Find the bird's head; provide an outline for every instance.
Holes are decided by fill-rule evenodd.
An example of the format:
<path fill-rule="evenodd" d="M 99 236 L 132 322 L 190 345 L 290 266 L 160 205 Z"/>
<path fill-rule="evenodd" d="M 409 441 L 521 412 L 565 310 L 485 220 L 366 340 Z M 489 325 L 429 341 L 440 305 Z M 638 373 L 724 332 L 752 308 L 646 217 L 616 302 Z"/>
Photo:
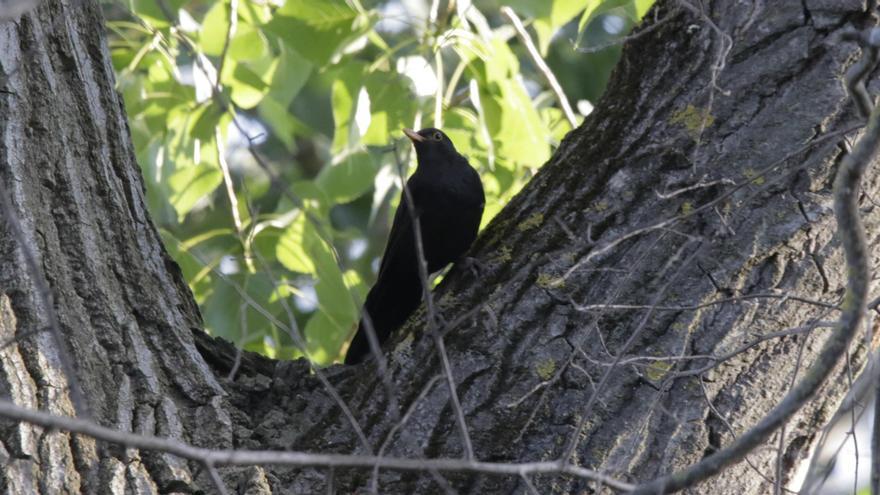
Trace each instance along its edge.
<path fill-rule="evenodd" d="M 415 148 L 417 155 L 421 162 L 423 158 L 431 157 L 446 158 L 451 158 L 459 155 L 452 142 L 445 133 L 435 128 L 427 128 L 416 131 L 410 129 L 403 129 L 404 134 L 411 140 Z"/>

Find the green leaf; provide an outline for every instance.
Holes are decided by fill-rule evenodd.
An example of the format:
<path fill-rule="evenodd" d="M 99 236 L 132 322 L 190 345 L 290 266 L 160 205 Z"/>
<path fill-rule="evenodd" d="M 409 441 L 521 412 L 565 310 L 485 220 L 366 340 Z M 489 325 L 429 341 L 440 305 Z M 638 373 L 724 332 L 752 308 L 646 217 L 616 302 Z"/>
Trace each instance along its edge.
<path fill-rule="evenodd" d="M 228 56 L 234 60 L 241 61 L 248 61 L 260 59 L 267 53 L 267 47 L 266 40 L 261 31 L 248 24 L 243 22 L 239 22 L 237 30 L 230 43 L 228 52 Z"/>
<path fill-rule="evenodd" d="M 359 197 L 372 188 L 373 180 L 378 170 L 378 166 L 367 152 L 358 152 L 346 156 L 337 162 L 324 167 L 316 179 L 317 184 L 326 194 L 333 203 L 347 203 Z"/>
<path fill-rule="evenodd" d="M 179 221 L 202 199 L 219 186 L 222 181 L 222 174 L 216 163 L 216 147 L 212 141 L 201 148 L 199 153 L 200 163 L 193 163 L 188 155 L 178 155 L 175 164 L 177 169 L 168 179 L 168 185 L 171 191 L 169 200 L 177 213 Z"/>
<path fill-rule="evenodd" d="M 191 120 L 192 124 L 190 131 L 190 135 L 194 138 L 200 139 L 204 141 L 208 141 L 214 138 L 215 128 L 219 125 L 221 118 L 225 113 L 217 106 L 213 104 L 209 101 L 201 105 L 194 113 L 195 118 Z"/>
<path fill-rule="evenodd" d="M 579 22 L 578 31 L 582 32 L 587 25 L 596 17 L 613 9 L 633 3 L 633 0 L 589 0 Z"/>
<path fill-rule="evenodd" d="M 326 221 L 328 217 L 331 202 L 324 192 L 317 185 L 314 180 L 299 180 L 293 182 L 290 186 L 295 196 L 301 200 L 302 204 L 312 212 L 314 216 L 318 217 L 319 221 Z M 279 204 L 279 211 L 286 212 L 295 206 L 299 209 L 299 205 L 291 205 L 285 197 Z"/>
<path fill-rule="evenodd" d="M 270 96 L 276 101 L 284 105 L 290 104 L 308 80 L 313 68 L 312 64 L 295 50 L 283 44 L 279 45 L 278 65 L 271 82 Z"/>
<path fill-rule="evenodd" d="M 483 136 L 478 117 L 471 111 L 458 106 L 447 111 L 444 116 L 444 125 L 446 133 L 455 145 L 457 150 L 468 159 L 471 165 L 478 168 L 482 165 L 487 165 L 488 145 Z"/>
<path fill-rule="evenodd" d="M 312 324 L 313 332 L 309 331 L 308 324 L 306 330 L 310 350 L 318 353 L 312 358 L 317 361 L 326 363 L 337 355 L 342 342 L 347 338 L 352 325 L 357 321 L 358 313 L 342 272 L 339 267 L 331 247 L 319 236 L 312 222 L 302 212 L 283 232 L 277 245 L 276 254 L 278 260 L 289 270 L 296 272 L 312 275 L 316 281 L 315 289 L 318 299 L 320 319 Z M 316 324 L 320 330 L 314 330 Z M 317 343 L 315 348 L 312 343 Z"/>
<path fill-rule="evenodd" d="M 197 302 L 203 302 L 205 293 L 210 287 L 210 279 L 203 277 L 198 277 L 203 267 L 201 262 L 181 247 L 177 239 L 168 231 L 164 229 L 160 229 L 160 235 L 166 248 L 179 267 L 187 282 L 190 287 Z"/>
<path fill-rule="evenodd" d="M 495 36 L 491 41 L 490 47 L 492 51 L 491 56 L 482 63 L 475 64 L 475 67 L 482 67 L 483 71 L 481 75 L 484 82 L 490 84 L 499 81 L 509 80 L 519 74 L 519 63 L 516 57 L 507 44 L 502 38 Z"/>
<path fill-rule="evenodd" d="M 229 29 L 230 7 L 226 1 L 219 1 L 213 5 L 206 15 L 202 23 L 202 29 L 199 36 L 201 49 L 206 55 L 217 56 L 222 55 Z M 239 17 L 236 25 L 236 29 L 230 42 L 227 54 L 231 59 L 239 61 L 256 60 L 268 53 L 267 41 L 262 31 Z M 237 14 L 242 14 L 241 6 Z"/>
<path fill-rule="evenodd" d="M 309 349 L 309 357 L 315 362 L 321 365 L 329 365 L 339 358 L 341 347 L 351 333 L 351 328 L 346 328 L 328 314 L 318 311 L 310 318 L 305 328 L 305 332 Z"/>
<path fill-rule="evenodd" d="M 655 0 L 635 0 L 634 3 L 637 20 L 641 20 L 642 18 L 647 12 L 655 2 Z"/>
<path fill-rule="evenodd" d="M 270 93 L 259 102 L 258 109 L 259 115 L 272 129 L 275 136 L 291 151 L 295 149 L 294 136 L 308 134 L 309 130 L 307 126 L 301 122 L 288 111 L 287 106 L 272 98 Z"/>
<path fill-rule="evenodd" d="M 505 80 L 497 83 L 500 94 L 481 94 L 488 128 L 493 140 L 496 144 L 495 149 L 498 164 L 518 164 L 532 167 L 539 167 L 549 159 L 550 154 L 548 130 L 541 119 L 524 88 L 515 80 Z"/>
<path fill-rule="evenodd" d="M 266 29 L 281 38 L 307 58 L 318 65 L 325 65 L 346 40 L 365 33 L 370 27 L 365 25 L 355 26 L 355 21 L 360 15 L 343 0 L 287 0 L 284 6 L 279 9 L 271 21 L 265 25 Z"/>
<path fill-rule="evenodd" d="M 156 0 L 129 0 L 129 9 L 147 23 L 159 28 L 168 27 L 172 24 L 169 19 L 165 14 Z M 165 5 L 167 5 L 169 15 L 173 16 L 187 0 L 167 0 Z"/>
<path fill-rule="evenodd" d="M 202 22 L 202 28 L 199 34 L 200 46 L 203 52 L 208 55 L 215 56 L 219 56 L 222 52 L 229 27 L 229 21 L 230 15 L 228 2 L 224 1 L 217 1 L 207 12 Z"/>
<path fill-rule="evenodd" d="M 269 336 L 277 344 L 289 342 L 289 337 L 262 314 L 263 310 L 282 322 L 286 322 L 286 314 L 280 301 L 272 299 L 276 283 L 265 273 L 245 273 L 227 275 L 227 280 L 214 278 L 212 289 L 202 306 L 206 326 L 212 335 L 219 336 L 239 345 L 262 341 L 265 336 Z M 230 282 L 238 285 L 259 308 L 253 306 L 244 299 Z"/>
<path fill-rule="evenodd" d="M 346 284 L 343 274 L 332 257 L 319 256 L 317 283 L 315 289 L 318 296 L 320 312 L 326 316 L 333 329 L 322 336 L 323 348 L 330 357 L 337 354 L 342 342 L 347 339 L 358 319 L 358 311 Z M 307 328 L 306 335 L 312 337 Z"/>
<path fill-rule="evenodd" d="M 224 80 L 230 88 L 232 99 L 242 108 L 249 109 L 257 106 L 270 89 L 270 82 L 278 65 L 278 59 L 268 57 L 255 62 L 239 62 L 226 64 L 234 66 L 232 70 L 232 78 L 228 81 L 224 76 Z"/>
<path fill-rule="evenodd" d="M 219 169 L 210 165 L 200 164 L 191 167 L 187 167 L 179 170 L 169 177 L 169 184 L 173 194 L 169 199 L 178 215 L 178 220 L 182 221 L 183 217 L 194 207 L 197 202 L 215 189 L 222 182 L 222 175 Z"/>
<path fill-rule="evenodd" d="M 616 9 L 621 14 L 631 19 L 637 24 L 654 3 L 655 0 L 590 0 L 579 22 L 578 29 L 578 37 L 576 42 L 576 46 L 581 46 L 585 35 L 592 21 L 603 14 L 607 14 Z M 620 33 L 621 36 L 627 33 Z"/>
<path fill-rule="evenodd" d="M 559 143 L 572 128 L 563 111 L 555 107 L 548 107 L 540 110 L 540 114 L 544 122 L 546 127 L 550 132 L 550 136 L 555 143 Z"/>
<path fill-rule="evenodd" d="M 288 270 L 294 272 L 314 275 L 317 271 L 315 263 L 307 246 L 307 237 L 306 233 L 307 221 L 305 214 L 300 213 L 296 219 L 285 229 L 278 239 L 276 247 L 275 256 L 282 265 Z M 314 242 L 310 238 L 308 242 Z"/>
<path fill-rule="evenodd" d="M 264 95 L 257 108 L 262 118 L 271 128 L 277 138 L 291 151 L 295 149 L 293 138 L 298 135 L 307 136 L 312 133 L 308 126 L 295 117 L 288 109 L 290 104 L 309 79 L 313 65 L 295 50 L 283 44 L 279 45 L 278 63 L 272 75 L 269 92 Z"/>
<path fill-rule="evenodd" d="M 331 101 L 335 126 L 332 150 L 335 154 L 354 149 L 359 145 L 387 145 L 392 135 L 399 135 L 401 128 L 411 125 L 417 109 L 417 102 L 410 89 L 408 79 L 396 72 L 378 70 L 369 72 L 364 64 L 350 63 L 345 67 L 334 73 L 335 78 L 331 90 Z M 356 121 L 359 108 L 363 103 L 360 98 L 366 98 L 369 121 L 366 129 L 360 129 Z"/>
<path fill-rule="evenodd" d="M 533 19 L 532 25 L 537 35 L 539 49 L 542 55 L 546 55 L 552 36 L 563 26 L 593 2 L 589 0 L 544 0 L 540 1 L 528 0 L 511 0 L 507 4 L 521 16 L 527 16 Z"/>
<path fill-rule="evenodd" d="M 417 107 L 414 96 L 410 90 L 409 81 L 396 72 L 376 71 L 367 76 L 366 88 L 370 98 L 370 105 L 371 117 L 370 124 L 362 139 L 362 144 L 373 145 L 387 145 L 392 135 L 398 136 L 402 128 L 409 126 L 414 119 Z"/>
<path fill-rule="evenodd" d="M 646 1 L 644 0 L 589 0 L 578 24 L 578 37 L 576 42 L 576 46 L 580 46 L 584 36 L 585 30 L 589 25 L 592 20 L 601 15 L 609 12 L 614 9 L 622 7 L 629 7 L 635 10 L 639 18 L 644 14 L 653 2 L 653 0 Z"/>
<path fill-rule="evenodd" d="M 332 112 L 335 125 L 332 150 L 335 154 L 350 146 L 350 133 L 349 129 L 355 114 L 355 105 L 366 66 L 360 63 L 352 62 L 347 64 L 333 74 L 334 78 L 331 88 L 331 100 Z"/>

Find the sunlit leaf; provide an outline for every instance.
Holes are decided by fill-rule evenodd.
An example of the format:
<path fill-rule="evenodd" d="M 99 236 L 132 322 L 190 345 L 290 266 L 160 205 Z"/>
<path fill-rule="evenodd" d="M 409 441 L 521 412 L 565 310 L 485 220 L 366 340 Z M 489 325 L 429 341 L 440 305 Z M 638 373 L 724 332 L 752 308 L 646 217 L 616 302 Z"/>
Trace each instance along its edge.
<path fill-rule="evenodd" d="M 174 14 L 187 0 L 167 0 L 163 5 L 154 0 L 129 0 L 129 9 L 134 13 L 141 17 L 144 21 L 156 27 L 167 27 L 171 25 L 171 18 Z M 162 7 L 167 7 L 167 11 L 163 11 Z"/>
<path fill-rule="evenodd" d="M 272 20 L 266 25 L 266 29 L 285 40 L 288 44 L 314 63 L 321 65 L 326 64 L 330 58 L 346 41 L 366 32 L 368 25 L 355 26 L 358 13 L 342 0 L 324 0 L 320 1 L 304 0 L 288 0 L 275 14 Z"/>
<path fill-rule="evenodd" d="M 307 242 L 315 242 L 309 237 L 307 241 L 306 228 L 307 230 L 307 220 L 305 214 L 300 214 L 283 232 L 278 239 L 277 243 L 275 256 L 282 265 L 287 269 L 293 272 L 313 275 L 317 273 L 316 265 L 308 249 Z"/>
<path fill-rule="evenodd" d="M 305 328 L 305 332 L 309 348 L 309 355 L 315 362 L 321 365 L 329 365 L 337 358 L 339 349 L 350 333 L 350 329 L 344 328 L 328 314 L 320 311 L 314 314 L 309 320 Z"/>
<path fill-rule="evenodd" d="M 506 3 L 519 15 L 533 19 L 532 25 L 537 35 L 539 49 L 542 54 L 546 54 L 552 37 L 560 28 L 571 20 L 580 12 L 591 5 L 597 0 L 546 0 L 542 1 L 522 0 L 511 0 Z"/>
<path fill-rule="evenodd" d="M 272 129 L 276 137 L 284 143 L 288 150 L 294 149 L 294 136 L 298 134 L 301 135 L 306 135 L 310 132 L 307 127 L 289 112 L 287 106 L 271 97 L 271 93 L 259 101 L 258 109 L 259 114 Z"/>
<path fill-rule="evenodd" d="M 650 8 L 655 2 L 655 0 L 635 0 L 634 3 L 637 20 L 640 20 L 647 12 Z"/>
<path fill-rule="evenodd" d="M 411 90 L 409 79 L 404 75 L 390 71 L 367 71 L 366 65 L 351 64 L 337 72 L 331 90 L 331 98 L 335 125 L 333 149 L 337 153 L 355 148 L 358 144 L 379 145 L 387 145 L 393 136 L 399 136 L 400 129 L 410 125 L 416 113 L 417 105 Z M 369 100 L 370 119 L 368 127 L 365 131 L 356 127 L 357 107 L 362 88 L 367 93 Z"/>
<path fill-rule="evenodd" d="M 600 15 L 613 9 L 633 3 L 633 0 L 589 0 L 579 22 L 578 28 L 578 32 L 582 32 L 585 27 L 595 18 Z"/>
<path fill-rule="evenodd" d="M 521 166 L 537 167 L 543 164 L 549 157 L 550 151 L 548 130 L 536 110 L 534 104 L 517 76 L 519 72 L 519 64 L 514 54 L 502 39 L 496 37 L 492 42 L 493 56 L 483 62 L 475 62 L 473 69 L 480 81 L 478 99 L 472 98 L 479 102 L 479 106 L 486 128 L 492 140 L 492 147 L 491 151 L 496 163 L 512 169 Z"/>
<path fill-rule="evenodd" d="M 306 332 L 311 352 L 318 353 L 312 358 L 325 363 L 332 359 L 347 334 L 345 330 L 357 320 L 357 310 L 332 250 L 320 236 L 314 225 L 305 215 L 301 213 L 285 230 L 279 239 L 276 252 L 277 259 L 289 270 L 311 275 L 316 279 L 315 289 L 319 305 L 318 313 L 311 319 L 319 318 L 321 331 L 310 333 L 308 325 Z M 318 343 L 317 347 L 312 347 L 313 343 Z"/>
<path fill-rule="evenodd" d="M 321 188 L 334 203 L 344 203 L 354 200 L 372 188 L 374 178 L 378 170 L 377 166 L 371 156 L 365 152 L 357 152 L 346 156 L 337 162 L 324 167 L 316 180 L 317 185 Z"/>
<path fill-rule="evenodd" d="M 237 30 L 229 45 L 228 56 L 234 60 L 241 61 L 247 61 L 259 59 L 265 55 L 267 50 L 266 40 L 260 30 L 245 23 L 239 22 Z"/>
<path fill-rule="evenodd" d="M 178 161 L 178 169 L 167 179 L 171 192 L 169 200 L 177 213 L 180 221 L 201 200 L 213 191 L 222 182 L 222 174 L 216 163 L 216 148 L 212 143 L 199 150 L 199 163 L 194 163 L 190 165 L 180 166 L 189 160 L 181 156 Z"/>
<path fill-rule="evenodd" d="M 278 65 L 272 77 L 270 94 L 273 99 L 278 102 L 285 105 L 289 104 L 304 86 L 312 71 L 312 64 L 294 49 L 286 45 L 279 45 Z"/>
<path fill-rule="evenodd" d="M 202 28 L 199 35 L 200 45 L 203 52 L 208 55 L 217 56 L 221 54 L 225 43 L 229 26 L 229 21 L 230 15 L 228 3 L 224 1 L 217 1 L 207 12 L 202 22 Z"/>
<path fill-rule="evenodd" d="M 265 273 L 252 274 L 242 272 L 226 275 L 226 279 L 216 278 L 212 281 L 213 287 L 202 306 L 206 326 L 212 334 L 226 339 L 238 345 L 246 345 L 261 341 L 268 335 L 275 344 L 291 342 L 285 331 L 276 327 L 263 313 L 267 313 L 283 324 L 286 324 L 286 314 L 279 300 L 272 301 L 271 296 L 277 284 Z M 248 296 L 247 300 L 242 297 L 238 290 L 244 291 Z"/>
<path fill-rule="evenodd" d="M 245 63 L 246 62 L 235 63 L 231 80 L 227 83 L 231 90 L 232 98 L 238 106 L 248 109 L 257 105 L 270 90 L 270 82 L 278 65 L 278 59 L 265 59 L 260 61 Z"/>

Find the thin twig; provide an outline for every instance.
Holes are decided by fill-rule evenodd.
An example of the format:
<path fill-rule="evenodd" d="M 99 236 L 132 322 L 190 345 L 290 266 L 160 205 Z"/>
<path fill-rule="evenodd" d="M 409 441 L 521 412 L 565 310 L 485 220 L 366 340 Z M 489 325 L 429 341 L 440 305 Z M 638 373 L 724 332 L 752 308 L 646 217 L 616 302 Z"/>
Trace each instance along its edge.
<path fill-rule="evenodd" d="M 577 127 L 578 123 L 572 108 L 561 86 L 552 71 L 546 63 L 516 13 L 509 6 L 503 6 L 500 10 L 511 22 L 519 38 L 526 48 L 534 63 L 539 71 L 544 77 L 555 94 L 560 105 L 564 113 L 572 128 Z"/>
<path fill-rule="evenodd" d="M 429 469 L 428 472 L 446 495 L 457 495 L 457 493 L 439 471 L 435 469 Z"/>
<path fill-rule="evenodd" d="M 596 53 L 611 47 L 623 44 L 641 37 L 652 32 L 662 26 L 670 20 L 679 12 L 680 7 L 673 8 L 663 17 L 659 19 L 655 18 L 652 24 L 648 25 L 636 32 L 629 35 L 617 38 L 609 42 L 597 45 L 587 47 L 575 46 L 575 50 L 581 53 Z"/>
<path fill-rule="evenodd" d="M 136 434 L 104 427 L 89 420 L 52 414 L 19 406 L 8 400 L 0 399 L 0 416 L 41 426 L 81 434 L 117 445 L 146 450 L 164 452 L 192 461 L 215 466 L 238 466 L 261 465 L 342 467 L 370 469 L 377 465 L 383 469 L 407 471 L 424 471 L 432 469 L 439 471 L 483 473 L 501 475 L 565 474 L 600 483 L 619 490 L 631 490 L 634 486 L 596 471 L 569 464 L 561 465 L 557 462 L 549 461 L 518 463 L 498 463 L 448 458 L 420 459 L 339 454 L 325 454 L 294 451 L 221 449 L 217 450 L 198 447 L 166 438 Z"/>
<path fill-rule="evenodd" d="M 763 335 L 756 340 L 740 347 L 724 355 L 707 357 L 707 359 L 711 359 L 713 362 L 699 369 L 687 370 L 676 373 L 676 379 L 687 376 L 700 375 L 716 367 L 720 364 L 739 355 L 748 350 L 755 347 L 761 343 L 771 339 L 811 332 L 816 329 L 821 328 L 829 328 L 837 325 L 817 320 L 809 324 Z"/>
<path fill-rule="evenodd" d="M 433 124 L 435 128 L 441 128 L 443 124 L 442 112 L 443 110 L 443 85 L 444 77 L 443 68 L 442 49 L 438 46 L 434 54 L 435 58 L 435 65 L 437 85 L 435 96 L 434 117 Z"/>
<path fill-rule="evenodd" d="M 215 82 L 215 86 L 220 87 L 222 83 L 221 81 L 223 71 L 227 57 L 227 54 L 233 38 L 237 31 L 238 11 L 238 0 L 229 0 L 229 14 L 228 27 L 224 41 L 224 44 L 219 59 L 217 75 Z"/>
<path fill-rule="evenodd" d="M 781 495 L 784 490 L 783 481 L 783 477 L 786 430 L 787 423 L 783 423 L 780 429 L 777 447 L 777 453 L 775 467 L 774 490 L 774 495 Z M 806 343 L 809 337 L 808 336 L 801 340 L 798 350 L 795 366 L 789 382 L 789 388 L 793 388 L 797 381 L 797 376 L 801 368 L 803 355 Z"/>
<path fill-rule="evenodd" d="M 311 370 L 340 409 L 348 421 L 366 452 L 372 452 L 372 448 L 361 427 L 351 410 L 338 392 L 329 381 L 321 368 L 314 365 L 309 353 L 306 341 L 301 334 L 294 318 L 290 317 L 290 326 L 286 325 L 251 297 L 246 290 L 216 267 L 212 267 L 211 272 L 235 290 L 239 297 L 268 321 L 277 328 L 287 333 L 293 341 L 295 346 L 306 356 Z M 179 248 L 185 251 L 202 264 L 207 265 L 197 253 L 178 243 Z M 268 270 L 268 263 L 265 267 L 274 283 L 275 279 Z M 258 251 L 255 251 L 258 261 L 262 259 Z M 282 305 L 286 303 L 282 297 Z"/>
<path fill-rule="evenodd" d="M 377 453 L 377 457 L 382 457 L 386 449 L 398 431 L 404 427 L 414 412 L 419 403 L 423 400 L 438 381 L 444 378 L 442 375 L 436 375 L 427 383 L 423 389 L 410 405 L 408 409 L 398 423 L 394 425 L 386 436 Z M 377 465 L 373 471 L 371 482 L 371 491 L 378 494 L 378 482 L 379 468 Z"/>
<path fill-rule="evenodd" d="M 657 230 L 665 228 L 684 219 L 692 217 L 721 203 L 741 189 L 752 184 L 754 178 L 746 178 L 715 198 L 691 210 L 645 226 L 636 228 L 599 245 L 567 270 L 562 276 L 550 284 L 552 286 L 559 285 L 569 278 L 573 273 L 595 258 L 628 240 Z M 790 159 L 800 155 L 814 147 L 862 128 L 862 124 L 835 131 L 828 132 L 813 139 L 809 142 L 757 171 L 756 175 L 761 176 L 780 166 Z M 793 167 L 793 169 L 799 169 L 807 165 L 803 164 L 799 167 Z M 566 150 L 565 154 L 571 151 Z"/>
<path fill-rule="evenodd" d="M 721 423 L 732 437 L 735 439 L 737 435 L 735 430 L 728 420 L 723 416 L 710 399 L 705 384 L 705 379 L 703 376 L 699 376 L 698 382 L 700 385 L 703 396 L 709 409 Z M 768 483 L 768 484 L 773 483 L 773 480 L 759 469 L 747 456 L 744 460 L 754 472 Z M 720 448 L 720 445 L 710 445 L 711 448 Z"/>
<path fill-rule="evenodd" d="M 663 199 L 669 199 L 683 193 L 696 189 L 712 187 L 719 185 L 736 185 L 736 182 L 728 178 L 724 178 L 712 181 L 704 183 L 703 181 L 692 185 L 683 187 L 667 193 L 662 193 L 658 191 L 654 191 L 658 198 Z"/>
<path fill-rule="evenodd" d="M 235 229 L 238 235 L 244 245 L 244 239 L 241 239 L 243 233 L 241 220 L 238 208 L 238 202 L 234 188 L 232 177 L 230 173 L 228 163 L 225 156 L 225 147 L 223 143 L 222 134 L 219 128 L 215 128 L 215 140 L 217 151 L 218 164 L 221 170 L 226 193 L 230 203 L 230 208 Z"/>
<path fill-rule="evenodd" d="M 641 319 L 637 328 L 632 332 L 615 357 L 613 363 L 605 371 L 596 388 L 578 415 L 577 423 L 567 442 L 562 454 L 557 462 L 563 464 L 570 462 L 576 451 L 583 430 L 589 417 L 589 412 L 595 403 L 623 357 L 641 336 L 649 321 L 654 314 L 653 310 L 647 310 Z M 695 257 L 699 251 L 699 247 L 678 265 L 673 274 L 655 294 L 655 303 L 662 299 L 675 282 L 685 266 Z M 664 272 L 676 264 L 686 249 L 691 246 L 694 242 L 687 242 L 679 248 L 678 252 L 674 253 L 666 264 Z"/>
<path fill-rule="evenodd" d="M 227 495 L 228 493 L 225 484 L 219 474 L 215 466 L 209 463 L 205 463 L 204 467 L 207 472 L 217 491 L 221 495 Z"/>
<path fill-rule="evenodd" d="M 762 293 L 760 294 L 750 294 L 720 299 L 699 304 L 692 305 L 672 306 L 663 306 L 620 304 L 594 304 L 580 305 L 571 301 L 571 303 L 577 311 L 586 312 L 594 310 L 635 310 L 650 309 L 658 311 L 694 311 L 708 307 L 725 304 L 734 303 L 750 299 L 759 299 L 770 298 L 795 301 L 830 309 L 838 310 L 839 306 L 834 304 L 789 294 Z"/>
<path fill-rule="evenodd" d="M 403 191 L 407 204 L 407 211 L 413 226 L 413 232 L 416 248 L 419 276 L 424 294 L 427 316 L 428 333 L 433 337 L 446 379 L 454 412 L 466 459 L 473 460 L 474 456 L 473 448 L 464 415 L 457 392 L 455 382 L 443 339 L 436 327 L 436 321 L 437 315 L 429 282 L 424 248 L 420 222 L 412 195 L 407 184 L 402 164 L 398 158 L 397 163 L 397 170 L 403 185 Z"/>
<path fill-rule="evenodd" d="M 870 489 L 872 494 L 876 494 L 880 493 L 880 380 L 875 380 L 874 393 L 874 409 L 873 430 L 871 442 L 871 468 Z M 872 362 L 872 366 L 879 367 L 878 363 Z"/>

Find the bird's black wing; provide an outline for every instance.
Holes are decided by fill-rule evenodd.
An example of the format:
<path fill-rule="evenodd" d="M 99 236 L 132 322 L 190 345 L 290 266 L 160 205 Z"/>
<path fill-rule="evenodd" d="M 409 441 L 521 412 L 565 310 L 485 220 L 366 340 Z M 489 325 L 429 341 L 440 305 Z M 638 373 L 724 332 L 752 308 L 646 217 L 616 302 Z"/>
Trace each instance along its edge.
<path fill-rule="evenodd" d="M 420 279 L 418 275 L 417 255 L 412 216 L 404 193 L 394 216 L 388 242 L 385 248 L 376 282 L 368 293 L 363 309 L 370 320 L 374 332 L 380 344 L 386 340 L 393 330 L 399 327 L 418 306 L 421 300 L 422 292 Z M 353 364 L 361 361 L 371 353 L 363 318 L 351 343 L 345 359 L 346 364 Z M 413 198 L 417 198 L 419 187 L 410 181 L 407 185 Z"/>
<path fill-rule="evenodd" d="M 379 271 L 377 277 L 377 284 L 383 277 L 392 259 L 398 258 L 405 254 L 409 254 L 415 247 L 415 241 L 412 214 L 409 210 L 409 204 L 405 192 L 402 192 L 401 200 L 393 218 L 392 225 L 388 240 L 380 264 Z M 407 184 L 411 196 L 415 197 L 415 195 L 412 184 Z M 419 211 L 416 207 L 416 217 Z"/>

